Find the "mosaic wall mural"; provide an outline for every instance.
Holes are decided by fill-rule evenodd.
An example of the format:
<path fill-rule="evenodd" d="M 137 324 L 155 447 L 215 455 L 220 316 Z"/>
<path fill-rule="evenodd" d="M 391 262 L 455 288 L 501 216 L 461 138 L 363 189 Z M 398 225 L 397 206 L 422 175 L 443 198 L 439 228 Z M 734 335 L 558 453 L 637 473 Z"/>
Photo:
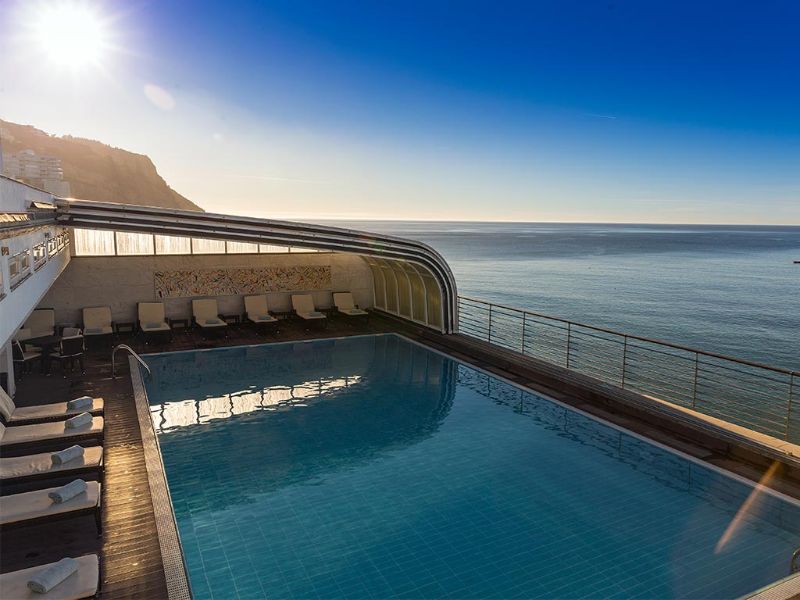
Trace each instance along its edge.
<path fill-rule="evenodd" d="M 249 294 L 280 291 L 326 290 L 332 288 L 331 270 L 330 266 L 294 266 L 288 267 L 243 268 L 169 271 L 158 271 L 154 273 L 154 283 L 156 296 L 161 299 L 170 298 L 204 296 L 219 296 Z"/>

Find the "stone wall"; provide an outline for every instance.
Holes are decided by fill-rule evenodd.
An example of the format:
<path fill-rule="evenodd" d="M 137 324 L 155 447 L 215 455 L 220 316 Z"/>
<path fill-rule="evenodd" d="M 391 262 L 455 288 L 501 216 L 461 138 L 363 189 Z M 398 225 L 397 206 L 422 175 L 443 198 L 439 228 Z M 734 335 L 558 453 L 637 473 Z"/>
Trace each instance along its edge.
<path fill-rule="evenodd" d="M 197 273 L 199 280 L 212 280 L 209 274 L 225 271 L 241 276 L 242 271 L 268 276 L 272 273 L 297 273 L 305 276 L 285 277 L 279 282 L 265 279 L 263 292 L 267 294 L 271 310 L 286 311 L 291 309 L 290 294 L 310 290 L 319 309 L 332 306 L 332 291 L 351 291 L 357 304 L 363 307 L 373 307 L 373 287 L 371 271 L 363 260 L 355 255 L 335 253 L 292 254 L 157 256 L 73 257 L 68 266 L 41 301 L 39 307 L 55 308 L 57 323 L 80 323 L 81 308 L 110 305 L 113 319 L 118 322 L 132 322 L 136 320 L 137 302 L 164 301 L 167 317 L 188 319 L 191 315 L 191 296 L 159 298 L 156 287 L 156 273 L 160 273 L 159 278 L 168 277 L 170 272 L 181 273 L 184 279 L 188 273 Z M 243 294 L 214 295 L 210 293 L 202 297 L 216 297 L 222 313 L 244 313 Z M 284 288 L 296 281 L 306 281 L 306 289 L 290 290 Z M 323 275 L 310 278 L 309 272 Z M 250 281 L 246 294 L 254 288 Z M 229 293 L 236 289 L 225 288 Z M 329 278 L 324 274 L 329 270 Z"/>

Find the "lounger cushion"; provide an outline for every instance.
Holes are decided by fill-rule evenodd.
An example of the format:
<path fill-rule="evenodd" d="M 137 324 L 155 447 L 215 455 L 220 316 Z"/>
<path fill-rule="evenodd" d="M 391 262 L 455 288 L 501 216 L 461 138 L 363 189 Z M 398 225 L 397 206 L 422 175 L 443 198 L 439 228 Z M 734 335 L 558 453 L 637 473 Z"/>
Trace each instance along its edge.
<path fill-rule="evenodd" d="M 297 315 L 303 319 L 309 320 L 320 319 L 324 319 L 327 317 L 319 312 L 315 311 L 313 312 L 298 312 Z"/>
<path fill-rule="evenodd" d="M 262 315 L 252 316 L 248 315 L 249 320 L 255 323 L 259 323 L 276 322 L 277 320 L 276 318 L 270 315 Z"/>
<path fill-rule="evenodd" d="M 160 323 L 150 323 L 142 324 L 141 328 L 144 331 L 170 331 L 170 326 L 165 322 Z"/>
<path fill-rule="evenodd" d="M 90 509 L 98 506 L 100 495 L 100 484 L 95 481 L 88 481 L 86 491 L 64 502 L 56 504 L 48 495 L 51 491 L 59 489 L 56 487 L 0 497 L 0 522 L 4 525 L 53 516 L 71 512 Z"/>
<path fill-rule="evenodd" d="M 201 327 L 207 327 L 212 328 L 219 327 L 223 327 L 227 325 L 227 323 L 219 319 L 208 319 L 203 322 L 199 323 Z"/>
<path fill-rule="evenodd" d="M 354 308 L 346 309 L 338 308 L 339 312 L 349 316 L 359 316 L 366 315 L 368 314 L 365 310 Z"/>
<path fill-rule="evenodd" d="M 99 580 L 99 562 L 96 554 L 75 558 L 79 565 L 78 570 L 45 594 L 41 594 L 34 592 L 27 587 L 27 583 L 33 575 L 50 567 L 53 563 L 38 566 L 7 573 L 0 575 L 0 597 L 9 599 L 22 600 L 77 600 L 93 597 L 97 592 Z"/>
<path fill-rule="evenodd" d="M 85 412 L 99 413 L 103 411 L 104 406 L 104 402 L 103 398 L 93 398 L 92 406 L 89 408 L 74 410 L 68 410 L 66 402 L 40 405 L 25 407 L 17 407 L 8 421 L 13 424 L 15 421 L 38 420 L 59 417 L 67 417 L 76 415 Z"/>
<path fill-rule="evenodd" d="M 83 333 L 88 336 L 95 335 L 104 335 L 113 333 L 113 328 L 110 326 L 102 326 L 104 327 L 86 328 Z"/>
<path fill-rule="evenodd" d="M 83 456 L 62 464 L 54 465 L 51 459 L 51 453 L 44 453 L 25 456 L 0 458 L 0 480 L 46 474 L 56 475 L 74 470 L 95 467 L 99 467 L 103 454 L 103 448 L 99 446 L 85 447 Z"/>
<path fill-rule="evenodd" d="M 90 436 L 96 436 L 102 434 L 104 426 L 104 421 L 102 417 L 94 417 L 91 423 L 80 428 L 66 429 L 64 421 L 53 422 L 30 425 L 19 425 L 11 427 L 6 427 L 0 424 L 0 446 L 4 446 L 29 442 L 52 440 L 63 438 Z"/>

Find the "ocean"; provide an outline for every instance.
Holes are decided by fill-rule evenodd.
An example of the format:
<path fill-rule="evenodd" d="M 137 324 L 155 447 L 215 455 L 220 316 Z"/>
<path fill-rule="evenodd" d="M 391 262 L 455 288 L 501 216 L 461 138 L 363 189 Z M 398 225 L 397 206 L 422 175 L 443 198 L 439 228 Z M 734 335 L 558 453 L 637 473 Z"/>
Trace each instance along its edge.
<path fill-rule="evenodd" d="M 417 239 L 432 246 L 447 259 L 456 277 L 460 294 L 645 337 L 654 338 L 775 366 L 800 370 L 800 263 L 800 227 L 515 223 L 376 221 L 335 221 L 335 225 Z"/>

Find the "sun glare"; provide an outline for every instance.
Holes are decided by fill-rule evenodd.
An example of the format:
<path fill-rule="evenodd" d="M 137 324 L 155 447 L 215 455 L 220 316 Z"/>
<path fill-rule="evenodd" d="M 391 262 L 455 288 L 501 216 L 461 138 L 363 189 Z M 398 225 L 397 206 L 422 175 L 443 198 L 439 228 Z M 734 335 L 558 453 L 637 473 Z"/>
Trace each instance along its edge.
<path fill-rule="evenodd" d="M 101 15 L 90 6 L 84 3 L 66 1 L 49 3 L 41 6 L 33 24 L 36 37 L 49 59 L 60 66 L 77 69 L 102 62 L 104 52 L 108 46 L 108 28 Z"/>

